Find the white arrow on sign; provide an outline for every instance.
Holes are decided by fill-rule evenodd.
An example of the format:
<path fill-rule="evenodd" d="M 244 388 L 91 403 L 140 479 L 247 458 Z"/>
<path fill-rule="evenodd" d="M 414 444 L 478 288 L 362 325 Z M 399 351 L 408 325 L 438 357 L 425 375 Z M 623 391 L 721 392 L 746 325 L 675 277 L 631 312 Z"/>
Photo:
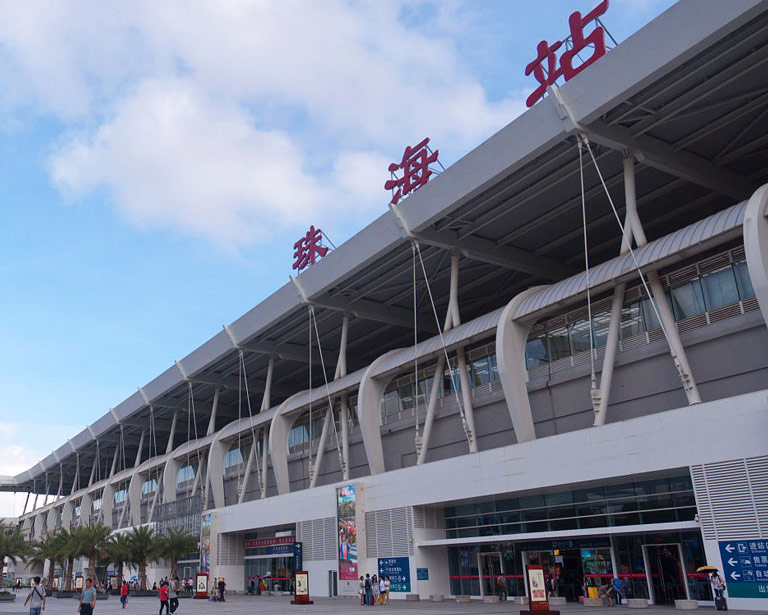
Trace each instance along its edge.
<path fill-rule="evenodd" d="M 736 550 L 735 549 L 731 544 L 729 544 L 725 546 L 725 550 L 729 553 L 731 553 Z"/>
<path fill-rule="evenodd" d="M 740 578 L 741 575 L 736 573 L 735 571 L 734 571 L 730 573 L 730 577 L 735 581 L 739 578 Z"/>
<path fill-rule="evenodd" d="M 734 558 L 730 558 L 727 561 L 728 564 L 733 567 L 734 565 L 735 567 L 738 562 L 739 561 L 732 559 Z"/>

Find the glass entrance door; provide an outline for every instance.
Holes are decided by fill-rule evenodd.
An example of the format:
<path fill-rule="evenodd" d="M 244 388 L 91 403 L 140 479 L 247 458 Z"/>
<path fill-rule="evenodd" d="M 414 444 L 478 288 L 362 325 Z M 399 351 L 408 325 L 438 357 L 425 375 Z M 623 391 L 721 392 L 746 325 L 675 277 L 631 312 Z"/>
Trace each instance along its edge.
<path fill-rule="evenodd" d="M 667 544 L 663 545 L 645 545 L 644 547 L 653 601 L 655 605 L 666 604 L 674 604 L 675 599 L 686 599 L 687 595 L 683 564 L 679 544 Z"/>
<path fill-rule="evenodd" d="M 503 574 L 502 561 L 501 554 L 497 552 L 479 553 L 478 556 L 481 580 L 481 595 L 485 596 L 498 595 L 498 590 L 496 584 L 498 577 Z"/>

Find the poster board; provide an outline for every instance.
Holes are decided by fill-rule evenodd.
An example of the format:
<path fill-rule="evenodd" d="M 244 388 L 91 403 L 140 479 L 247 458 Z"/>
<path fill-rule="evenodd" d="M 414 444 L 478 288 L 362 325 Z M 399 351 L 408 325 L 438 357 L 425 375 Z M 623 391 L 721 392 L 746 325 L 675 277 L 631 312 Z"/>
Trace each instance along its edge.
<path fill-rule="evenodd" d="M 196 574 L 195 591 L 195 598 L 207 599 L 208 595 L 208 575 L 203 573 L 203 574 Z"/>
<path fill-rule="evenodd" d="M 308 571 L 295 571 L 294 598 L 291 602 L 291 604 L 313 604 L 309 596 L 309 575 Z"/>
<path fill-rule="evenodd" d="M 526 566 L 526 581 L 528 590 L 529 604 L 529 609 L 520 611 L 521 615 L 551 615 L 555 614 L 559 615 L 559 611 L 550 611 L 548 602 L 546 580 L 542 565 L 531 564 Z"/>
<path fill-rule="evenodd" d="M 84 580 L 82 576 L 78 576 L 75 580 L 75 589 L 80 592 L 83 588 L 83 586 Z"/>

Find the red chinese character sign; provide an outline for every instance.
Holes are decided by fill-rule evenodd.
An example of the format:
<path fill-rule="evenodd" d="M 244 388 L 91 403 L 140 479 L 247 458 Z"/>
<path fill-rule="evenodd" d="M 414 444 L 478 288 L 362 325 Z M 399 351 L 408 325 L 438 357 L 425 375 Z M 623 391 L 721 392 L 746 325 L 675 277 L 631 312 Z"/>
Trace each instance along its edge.
<path fill-rule="evenodd" d="M 322 245 L 323 234 L 321 229 L 317 229 L 312 225 L 305 235 L 293 244 L 295 250 L 294 255 L 295 260 L 291 267 L 299 272 L 309 266 L 315 264 L 317 257 L 324 257 L 327 253 L 329 249 Z"/>
<path fill-rule="evenodd" d="M 438 150 L 432 152 L 428 146 L 430 139 L 426 138 L 414 147 L 407 146 L 399 163 L 393 163 L 388 166 L 393 178 L 385 182 L 385 190 L 394 190 L 391 202 L 395 206 L 401 198 L 418 189 L 427 183 L 433 171 L 429 168 L 429 164 L 438 163 Z M 403 175 L 399 178 L 393 174 L 402 170 Z"/>
<path fill-rule="evenodd" d="M 542 98 L 548 87 L 553 85 L 561 75 L 568 81 L 606 54 L 605 31 L 598 18 L 607 12 L 610 0 L 603 0 L 584 17 L 578 10 L 569 16 L 570 36 L 564 41 L 557 41 L 551 44 L 542 40 L 537 46 L 537 58 L 526 66 L 525 75 L 533 75 L 540 85 L 526 100 L 527 107 L 531 107 Z M 566 50 L 560 58 L 560 65 L 558 68 L 556 52 L 565 44 Z M 593 21 L 596 22 L 594 29 L 585 36 L 585 27 Z M 579 54 L 591 48 L 591 56 L 582 60 Z M 574 67 L 575 57 L 580 63 Z"/>

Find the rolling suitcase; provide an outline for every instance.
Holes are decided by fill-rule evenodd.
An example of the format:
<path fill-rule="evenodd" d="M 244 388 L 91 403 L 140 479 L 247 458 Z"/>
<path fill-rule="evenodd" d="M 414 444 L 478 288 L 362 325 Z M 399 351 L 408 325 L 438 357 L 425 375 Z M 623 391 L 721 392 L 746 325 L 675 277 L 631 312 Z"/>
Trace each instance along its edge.
<path fill-rule="evenodd" d="M 728 610 L 727 603 L 725 597 L 716 597 L 715 600 L 715 605 L 717 610 L 720 611 L 726 611 Z"/>

